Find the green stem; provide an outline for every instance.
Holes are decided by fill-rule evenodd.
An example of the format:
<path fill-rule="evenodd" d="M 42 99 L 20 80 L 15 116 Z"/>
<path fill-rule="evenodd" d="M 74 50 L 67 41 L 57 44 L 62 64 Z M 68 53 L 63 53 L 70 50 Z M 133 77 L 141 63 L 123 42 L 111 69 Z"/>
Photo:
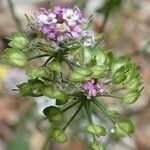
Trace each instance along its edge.
<path fill-rule="evenodd" d="M 80 102 L 80 100 L 79 100 L 75 102 L 62 110 L 63 114 L 65 112 Z"/>
<path fill-rule="evenodd" d="M 91 102 L 87 100 L 85 100 L 84 104 L 85 110 L 87 114 L 88 119 L 90 124 L 93 124 L 93 122 L 91 110 Z M 96 138 L 93 134 L 93 141 L 96 141 Z"/>
<path fill-rule="evenodd" d="M 82 107 L 82 102 L 74 114 L 68 122 L 63 128 L 64 132 L 66 129 L 76 116 L 78 114 Z"/>
<path fill-rule="evenodd" d="M 43 57 L 46 57 L 50 55 L 46 54 L 42 54 L 40 55 L 34 56 L 30 58 L 29 57 L 29 61 Z"/>
<path fill-rule="evenodd" d="M 15 22 L 16 26 L 18 30 L 18 31 L 22 31 L 21 26 L 21 24 L 15 12 L 14 7 L 12 0 L 7 0 L 8 2 L 9 8 Z"/>
<path fill-rule="evenodd" d="M 47 64 L 54 56 L 52 56 L 48 58 L 42 66 L 43 67 L 45 67 Z"/>
<path fill-rule="evenodd" d="M 107 110 L 103 104 L 99 101 L 98 101 L 95 99 L 93 99 L 92 102 L 102 111 L 104 115 L 114 123 L 115 123 L 115 121 L 109 114 L 108 116 Z"/>

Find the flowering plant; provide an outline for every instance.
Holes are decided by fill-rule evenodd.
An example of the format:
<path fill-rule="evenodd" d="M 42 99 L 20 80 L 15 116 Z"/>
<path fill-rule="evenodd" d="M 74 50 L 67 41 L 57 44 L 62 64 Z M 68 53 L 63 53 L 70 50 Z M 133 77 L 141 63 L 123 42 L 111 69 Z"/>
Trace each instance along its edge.
<path fill-rule="evenodd" d="M 20 67 L 27 67 L 26 73 L 29 77 L 28 81 L 22 84 L 17 85 L 19 91 L 22 96 L 31 96 L 36 97 L 45 96 L 49 97 L 52 101 L 56 100 L 56 105 L 47 107 L 42 111 L 51 124 L 51 129 L 50 138 L 58 142 L 63 143 L 67 141 L 67 136 L 65 131 L 70 124 L 79 112 L 84 108 L 89 122 L 85 128 L 85 132 L 93 136 L 93 142 L 90 143 L 90 149 L 95 150 L 103 150 L 104 146 L 97 138 L 108 134 L 112 134 L 118 137 L 125 137 L 131 135 L 134 131 L 134 124 L 127 118 L 122 117 L 118 111 L 109 109 L 109 108 L 103 101 L 103 97 L 108 97 L 116 99 L 120 102 L 128 105 L 134 103 L 138 98 L 142 90 L 140 78 L 135 65 L 128 60 L 127 56 L 123 56 L 116 58 L 114 57 L 112 52 L 104 49 L 99 46 L 102 38 L 102 34 L 91 35 L 88 30 L 90 27 L 92 21 L 92 17 L 86 19 L 77 6 L 73 9 L 56 6 L 53 10 L 42 8 L 31 17 L 25 16 L 27 17 L 28 25 L 37 36 L 31 40 L 23 33 L 17 32 L 12 33 L 9 44 L 9 48 L 5 48 L 3 57 L 9 64 Z M 97 107 L 103 116 L 113 123 L 110 131 L 101 125 L 93 123 L 93 112 Z M 78 108 L 64 127 L 60 129 L 63 124 L 63 121 L 65 117 L 65 113 L 75 106 L 79 105 Z M 35 59 L 40 59 L 40 65 L 39 63 L 34 67 L 31 62 Z"/>

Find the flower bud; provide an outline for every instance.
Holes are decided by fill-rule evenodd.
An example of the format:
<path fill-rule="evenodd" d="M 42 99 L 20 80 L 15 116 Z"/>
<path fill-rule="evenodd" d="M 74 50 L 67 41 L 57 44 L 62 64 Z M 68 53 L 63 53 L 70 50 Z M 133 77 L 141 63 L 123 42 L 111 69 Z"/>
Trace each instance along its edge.
<path fill-rule="evenodd" d="M 34 68 L 29 70 L 25 73 L 32 78 L 39 78 L 46 77 L 44 78 L 48 77 L 48 75 L 45 68 Z"/>
<path fill-rule="evenodd" d="M 61 64 L 59 62 L 53 61 L 49 63 L 48 66 L 50 69 L 51 70 L 59 73 L 62 72 L 63 69 L 62 68 Z"/>
<path fill-rule="evenodd" d="M 98 142 L 92 142 L 90 145 L 90 150 L 105 150 L 105 149 L 104 145 Z"/>
<path fill-rule="evenodd" d="M 8 63 L 15 66 L 19 67 L 23 67 L 27 65 L 28 61 L 26 56 L 22 51 L 11 48 L 6 48 L 4 51 L 4 56 L 3 56 Z"/>
<path fill-rule="evenodd" d="M 53 129 L 52 134 L 51 132 L 51 136 L 52 140 L 54 140 L 60 143 L 65 143 L 67 140 L 67 136 L 62 129 Z"/>
<path fill-rule="evenodd" d="M 89 134 L 99 136 L 105 136 L 106 134 L 106 129 L 104 127 L 97 125 L 91 124 L 87 126 L 86 125 L 86 130 Z"/>
<path fill-rule="evenodd" d="M 11 37 L 11 41 L 8 45 L 13 48 L 15 48 L 20 50 L 26 47 L 29 41 L 28 40 L 28 39 L 25 34 L 24 34 L 20 32 L 15 32 L 13 33 L 12 33 Z"/>
<path fill-rule="evenodd" d="M 115 126 L 116 130 L 115 128 L 115 134 L 119 137 L 124 137 L 128 136 L 134 132 L 134 126 L 132 122 L 128 119 L 126 118 L 127 119 L 123 119 L 117 122 L 116 122 Z"/>
<path fill-rule="evenodd" d="M 138 98 L 140 95 L 140 93 L 136 90 L 137 91 L 132 91 L 127 93 L 123 98 L 122 102 L 126 104 L 131 104 L 135 102 Z"/>
<path fill-rule="evenodd" d="M 22 96 L 28 96 L 32 95 L 32 89 L 30 84 L 28 83 L 24 83 L 16 86 L 18 87 L 20 92 Z"/>
<path fill-rule="evenodd" d="M 45 115 L 46 117 L 47 115 L 47 119 L 48 118 L 50 122 L 56 123 L 62 121 L 63 117 L 62 111 L 57 107 L 53 106 L 48 106 L 50 107 L 46 107 L 43 111 L 43 112 Z"/>
<path fill-rule="evenodd" d="M 75 71 L 71 73 L 70 72 L 69 79 L 71 81 L 76 82 L 80 82 L 85 81 L 86 76 L 84 76 L 79 73 Z"/>

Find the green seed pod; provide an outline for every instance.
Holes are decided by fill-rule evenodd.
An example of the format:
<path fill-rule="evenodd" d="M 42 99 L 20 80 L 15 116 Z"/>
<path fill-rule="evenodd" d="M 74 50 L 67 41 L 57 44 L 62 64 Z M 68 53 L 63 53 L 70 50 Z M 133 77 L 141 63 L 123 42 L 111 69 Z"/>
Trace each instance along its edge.
<path fill-rule="evenodd" d="M 113 60 L 111 66 L 112 73 L 113 75 L 116 71 L 117 70 L 122 66 L 126 65 L 128 62 L 128 60 L 126 56 L 121 56 L 123 57 L 120 57 L 116 59 Z"/>
<path fill-rule="evenodd" d="M 20 92 L 22 96 L 28 96 L 32 95 L 32 89 L 30 84 L 28 83 L 24 83 L 16 86 L 18 87 Z"/>
<path fill-rule="evenodd" d="M 90 145 L 90 150 L 105 150 L 105 149 L 104 145 L 98 142 L 92 142 Z"/>
<path fill-rule="evenodd" d="M 53 98 L 53 94 L 54 92 L 53 87 L 49 85 L 45 85 L 43 88 L 42 93 L 46 96 L 50 98 Z"/>
<path fill-rule="evenodd" d="M 40 78 L 44 77 L 47 78 L 48 77 L 48 73 L 47 73 L 45 68 L 34 68 L 29 70 L 25 73 L 32 78 Z"/>
<path fill-rule="evenodd" d="M 115 134 L 119 137 L 125 137 L 131 135 L 134 131 L 134 126 L 132 122 L 128 119 L 126 118 L 127 119 L 123 119 L 117 122 L 116 122 L 115 126 L 116 130 L 115 128 Z"/>
<path fill-rule="evenodd" d="M 108 51 L 105 56 L 105 60 L 104 64 L 108 66 L 110 66 L 112 62 L 113 58 L 113 53 L 110 51 Z"/>
<path fill-rule="evenodd" d="M 80 82 L 85 81 L 86 77 L 87 76 L 84 76 L 75 71 L 71 73 L 70 72 L 69 79 L 71 81 L 76 82 Z"/>
<path fill-rule="evenodd" d="M 49 54 L 53 54 L 57 51 L 55 49 L 49 46 L 43 45 L 43 51 L 48 53 Z"/>
<path fill-rule="evenodd" d="M 95 48 L 93 52 L 92 50 L 92 56 L 93 60 L 97 61 L 96 62 L 95 65 L 97 64 L 98 65 L 103 65 L 105 61 L 106 57 L 104 51 L 102 49 L 96 48 Z"/>
<path fill-rule="evenodd" d="M 97 66 L 93 66 L 91 69 L 93 73 L 91 75 L 92 78 L 96 78 L 103 77 L 108 69 L 109 68 L 105 65 L 95 65 Z"/>
<path fill-rule="evenodd" d="M 51 134 L 51 138 L 56 141 L 60 143 L 65 143 L 67 140 L 67 136 L 64 132 L 63 130 L 59 129 L 53 129 L 52 133 Z"/>
<path fill-rule="evenodd" d="M 50 69 L 50 70 L 55 71 L 59 73 L 62 72 L 63 69 L 62 68 L 61 64 L 59 62 L 53 61 L 49 63 L 48 66 Z"/>
<path fill-rule="evenodd" d="M 136 89 L 141 86 L 141 80 L 140 82 L 139 78 L 135 78 L 133 79 L 129 82 L 125 84 L 127 89 L 130 91 L 131 89 L 131 91 Z"/>
<path fill-rule="evenodd" d="M 42 96 L 43 95 L 42 91 L 44 86 L 44 84 L 41 80 L 35 79 L 34 80 L 30 80 L 28 81 L 31 86 L 32 90 L 32 95 L 30 96 L 36 96 L 34 97 Z"/>
<path fill-rule="evenodd" d="M 106 113 L 112 117 L 116 117 L 117 116 L 121 114 L 117 111 L 115 110 L 114 110 L 110 110 Z"/>
<path fill-rule="evenodd" d="M 112 81 L 114 84 L 118 84 L 126 80 L 127 76 L 126 73 L 127 71 L 126 66 L 121 66 L 120 68 L 115 71 L 112 77 Z"/>
<path fill-rule="evenodd" d="M 127 93 L 123 98 L 122 102 L 126 104 L 131 104 L 135 102 L 138 98 L 140 95 L 140 93 L 136 90 L 137 91 L 132 91 Z"/>
<path fill-rule="evenodd" d="M 63 91 L 56 89 L 54 89 L 53 96 L 54 99 L 55 97 L 56 101 L 57 106 L 58 105 L 62 105 L 68 102 L 69 99 L 67 94 Z"/>
<path fill-rule="evenodd" d="M 24 33 L 18 32 L 13 32 L 11 36 L 11 41 L 8 45 L 13 48 L 18 49 L 20 50 L 25 48 L 29 42 L 27 37 Z"/>
<path fill-rule="evenodd" d="M 4 51 L 4 56 L 3 56 L 8 63 L 15 66 L 19 67 L 23 67 L 27 65 L 28 61 L 27 57 L 26 56 L 22 51 L 11 48 L 6 48 Z"/>
<path fill-rule="evenodd" d="M 82 75 L 84 76 L 88 76 L 93 73 L 92 72 L 90 69 L 84 68 L 79 68 L 75 70 L 77 71 L 75 72 L 77 72 Z"/>
<path fill-rule="evenodd" d="M 48 106 L 50 107 L 46 107 L 43 111 L 43 112 L 45 115 L 46 117 L 47 115 L 47 119 L 48 118 L 50 122 L 56 123 L 62 121 L 63 117 L 62 111 L 57 107 L 53 106 Z"/>
<path fill-rule="evenodd" d="M 99 136 L 105 136 L 106 134 L 106 129 L 104 127 L 97 125 L 91 124 L 86 126 L 86 130 L 89 134 Z"/>

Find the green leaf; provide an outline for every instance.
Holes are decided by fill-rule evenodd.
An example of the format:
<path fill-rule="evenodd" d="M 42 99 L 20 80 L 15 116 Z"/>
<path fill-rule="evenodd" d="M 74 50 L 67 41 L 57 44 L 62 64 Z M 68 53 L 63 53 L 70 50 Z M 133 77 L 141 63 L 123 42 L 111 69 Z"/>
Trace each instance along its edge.
<path fill-rule="evenodd" d="M 60 143 L 65 143 L 67 140 L 67 136 L 64 132 L 63 130 L 59 129 L 53 129 L 51 136 L 52 139 Z"/>
<path fill-rule="evenodd" d="M 98 125 L 92 124 L 86 126 L 86 130 L 89 134 L 99 136 L 105 136 L 106 134 L 106 129 L 103 127 Z"/>
<path fill-rule="evenodd" d="M 34 68 L 29 70 L 25 73 L 32 78 L 40 78 L 44 77 L 47 78 L 48 76 L 48 74 L 45 68 Z"/>
<path fill-rule="evenodd" d="M 135 102 L 138 98 L 140 95 L 140 93 L 136 90 L 137 91 L 132 91 L 127 93 L 123 98 L 122 102 L 126 104 L 131 104 Z"/>
<path fill-rule="evenodd" d="M 62 111 L 57 107 L 53 106 L 48 106 L 50 107 L 46 107 L 43 111 L 43 112 L 45 115 L 46 117 L 47 115 L 47 119 L 48 118 L 50 122 L 56 123 L 62 121 L 63 117 Z"/>
<path fill-rule="evenodd" d="M 104 145 L 98 142 L 92 142 L 90 145 L 90 150 L 105 150 L 105 149 Z"/>
<path fill-rule="evenodd" d="M 23 67 L 27 65 L 28 61 L 28 60 L 26 56 L 22 51 L 11 48 L 6 48 L 4 51 L 4 55 L 3 56 L 8 63 L 15 66 L 19 67 Z"/>
<path fill-rule="evenodd" d="M 29 42 L 27 37 L 24 33 L 18 32 L 13 32 L 11 35 L 11 41 L 8 45 L 13 48 L 18 49 L 20 50 L 25 48 Z"/>
<path fill-rule="evenodd" d="M 130 122 L 132 121 L 127 118 L 121 120 L 117 122 L 116 122 L 115 126 L 116 130 L 115 128 L 115 134 L 119 137 L 125 137 L 131 135 L 134 131 L 134 126 L 132 122 Z"/>

